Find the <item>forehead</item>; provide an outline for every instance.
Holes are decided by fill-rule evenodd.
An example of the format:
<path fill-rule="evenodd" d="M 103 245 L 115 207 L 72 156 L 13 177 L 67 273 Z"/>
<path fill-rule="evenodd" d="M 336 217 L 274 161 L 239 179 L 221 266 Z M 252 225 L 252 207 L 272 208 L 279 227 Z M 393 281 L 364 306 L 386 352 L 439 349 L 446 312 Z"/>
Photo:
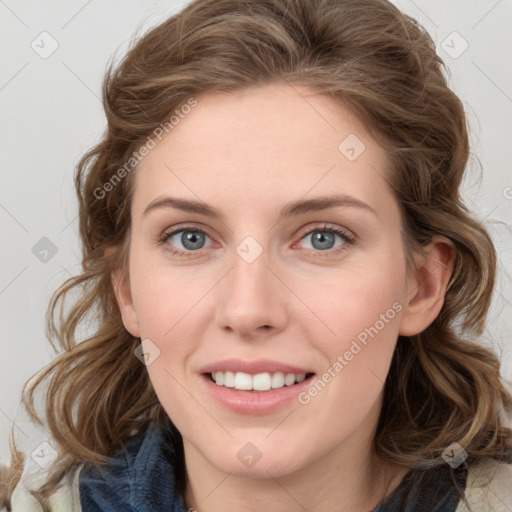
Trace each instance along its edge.
<path fill-rule="evenodd" d="M 239 206 L 245 202 L 264 207 L 271 200 L 275 203 L 288 202 L 291 196 L 320 195 L 336 192 L 350 194 L 378 207 L 379 202 L 392 199 L 386 180 L 387 156 L 385 152 L 364 128 L 361 122 L 343 105 L 306 87 L 274 84 L 231 93 L 207 94 L 196 97 L 197 104 L 181 117 L 172 129 L 142 161 L 136 171 L 135 192 L 132 208 L 134 213 L 141 213 L 148 203 L 164 193 L 202 200 L 211 204 L 217 201 L 234 208 L 236 199 Z"/>

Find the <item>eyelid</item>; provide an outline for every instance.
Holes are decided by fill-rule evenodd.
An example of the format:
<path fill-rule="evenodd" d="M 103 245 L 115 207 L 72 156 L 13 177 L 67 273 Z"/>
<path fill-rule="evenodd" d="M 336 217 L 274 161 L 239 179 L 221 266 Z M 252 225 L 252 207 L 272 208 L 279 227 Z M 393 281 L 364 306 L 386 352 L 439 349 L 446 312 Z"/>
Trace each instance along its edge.
<path fill-rule="evenodd" d="M 300 236 L 299 240 L 301 240 L 306 236 L 316 231 L 328 231 L 333 232 L 344 238 L 349 242 L 354 242 L 358 237 L 349 230 L 340 226 L 323 222 L 321 226 L 316 226 L 311 228 L 307 228 Z"/>
<path fill-rule="evenodd" d="M 189 231 L 198 232 L 206 235 L 213 240 L 213 237 L 209 233 L 207 229 L 196 225 L 185 224 L 183 225 L 176 225 L 165 229 L 162 233 L 158 238 L 158 241 L 164 243 L 172 236 L 180 232 L 185 231 Z M 189 252 L 199 252 L 197 251 L 186 251 Z"/>
<path fill-rule="evenodd" d="M 168 227 L 164 229 L 158 239 L 165 237 L 169 237 L 168 236 L 177 232 L 186 230 L 203 232 L 204 233 L 211 237 L 209 233 L 208 229 L 201 224 L 191 223 L 187 223 L 185 222 Z"/>
<path fill-rule="evenodd" d="M 321 226 L 317 225 L 313 227 L 305 228 L 299 238 L 300 239 L 314 231 L 320 230 L 333 231 L 339 231 L 348 239 L 354 240 L 358 237 L 354 233 L 346 228 L 333 224 L 323 222 Z M 205 228 L 197 224 L 188 224 L 180 224 L 164 229 L 159 239 L 166 238 L 172 234 L 184 230 L 196 231 L 201 232 L 207 235 L 211 238 L 213 238 L 209 233 L 207 228 Z"/>

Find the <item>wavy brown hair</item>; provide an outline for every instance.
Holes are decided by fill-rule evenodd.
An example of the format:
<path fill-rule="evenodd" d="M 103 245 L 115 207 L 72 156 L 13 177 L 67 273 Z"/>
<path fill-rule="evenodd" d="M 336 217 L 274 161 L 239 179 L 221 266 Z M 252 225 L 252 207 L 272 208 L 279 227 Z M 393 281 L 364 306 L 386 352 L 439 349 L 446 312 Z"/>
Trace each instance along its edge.
<path fill-rule="evenodd" d="M 456 248 L 456 260 L 440 315 L 418 336 L 399 337 L 385 388 L 385 398 L 374 442 L 377 455 L 421 472 L 445 463 L 440 454 L 455 440 L 468 451 L 467 466 L 485 458 L 511 461 L 512 432 L 504 424 L 503 414 L 512 412 L 512 399 L 501 383 L 498 357 L 477 344 L 492 299 L 496 266 L 495 248 L 487 232 L 463 204 L 459 190 L 469 155 L 468 132 L 462 103 L 448 86 L 444 66 L 429 35 L 419 24 L 385 0 L 196 0 L 133 43 L 125 57 L 117 65 L 109 64 L 103 85 L 103 103 L 108 125 L 101 141 L 80 159 L 75 175 L 82 249 L 82 272 L 64 283 L 53 295 L 47 314 L 47 336 L 60 355 L 25 385 L 22 400 L 34 422 L 41 418 L 34 404 L 34 391 L 45 383 L 45 417 L 59 455 L 45 484 L 36 492 L 42 504 L 56 490 L 64 475 L 73 473 L 82 463 L 101 464 L 135 433 L 143 431 L 152 423 L 170 421 L 154 392 L 144 365 L 133 354 L 140 342 L 125 330 L 113 292 L 111 274 L 118 269 L 126 270 L 130 233 L 130 207 L 136 166 L 129 160 L 142 145 L 155 138 L 154 130 L 194 97 L 218 91 L 227 92 L 278 82 L 306 86 L 348 106 L 387 151 L 391 163 L 389 184 L 401 208 L 403 236 L 409 263 L 412 255 L 437 234 L 450 238 Z M 104 185 L 128 162 L 131 166 L 106 194 Z M 84 339 L 77 339 L 78 328 L 92 320 L 96 330 Z M 23 463 L 13 445 L 13 467 L 20 469 Z M 70 291 L 80 291 L 69 307 L 64 305 Z M 13 476 L 8 496 L 20 475 Z"/>

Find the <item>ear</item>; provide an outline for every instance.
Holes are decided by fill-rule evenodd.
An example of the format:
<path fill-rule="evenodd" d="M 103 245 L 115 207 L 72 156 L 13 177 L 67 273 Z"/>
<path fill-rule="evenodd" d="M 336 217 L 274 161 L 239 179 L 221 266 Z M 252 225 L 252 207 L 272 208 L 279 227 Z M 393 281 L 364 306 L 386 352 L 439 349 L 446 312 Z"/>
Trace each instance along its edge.
<path fill-rule="evenodd" d="M 455 247 L 449 239 L 439 235 L 435 235 L 431 242 L 422 248 L 425 255 L 415 254 L 416 272 L 407 278 L 407 297 L 403 315 L 400 322 L 399 335 L 410 336 L 418 334 L 424 330 L 432 323 L 439 313 L 443 305 L 447 286 L 452 273 L 456 255 Z"/>
<path fill-rule="evenodd" d="M 136 313 L 133 302 L 130 287 L 129 278 L 124 270 L 125 269 L 118 269 L 111 274 L 112 286 L 121 315 L 124 326 L 132 336 L 140 338 L 140 331 Z"/>

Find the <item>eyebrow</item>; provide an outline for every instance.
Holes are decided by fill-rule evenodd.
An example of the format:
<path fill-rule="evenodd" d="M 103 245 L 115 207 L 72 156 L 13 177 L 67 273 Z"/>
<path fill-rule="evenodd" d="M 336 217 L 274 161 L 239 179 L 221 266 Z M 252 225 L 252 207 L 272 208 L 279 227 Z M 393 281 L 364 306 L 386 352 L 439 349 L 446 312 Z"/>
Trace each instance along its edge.
<path fill-rule="evenodd" d="M 334 207 L 354 207 L 366 210 L 378 216 L 376 211 L 368 204 L 354 197 L 342 194 L 336 194 L 334 195 L 324 196 L 308 199 L 304 199 L 291 202 L 285 205 L 280 212 L 280 217 L 284 218 L 322 210 Z M 143 217 L 147 215 L 152 211 L 163 208 L 172 208 L 190 213 L 194 213 L 218 219 L 223 221 L 223 215 L 219 210 L 203 202 L 194 200 L 178 198 L 168 196 L 160 198 L 157 198 L 148 204 L 143 213 Z"/>

